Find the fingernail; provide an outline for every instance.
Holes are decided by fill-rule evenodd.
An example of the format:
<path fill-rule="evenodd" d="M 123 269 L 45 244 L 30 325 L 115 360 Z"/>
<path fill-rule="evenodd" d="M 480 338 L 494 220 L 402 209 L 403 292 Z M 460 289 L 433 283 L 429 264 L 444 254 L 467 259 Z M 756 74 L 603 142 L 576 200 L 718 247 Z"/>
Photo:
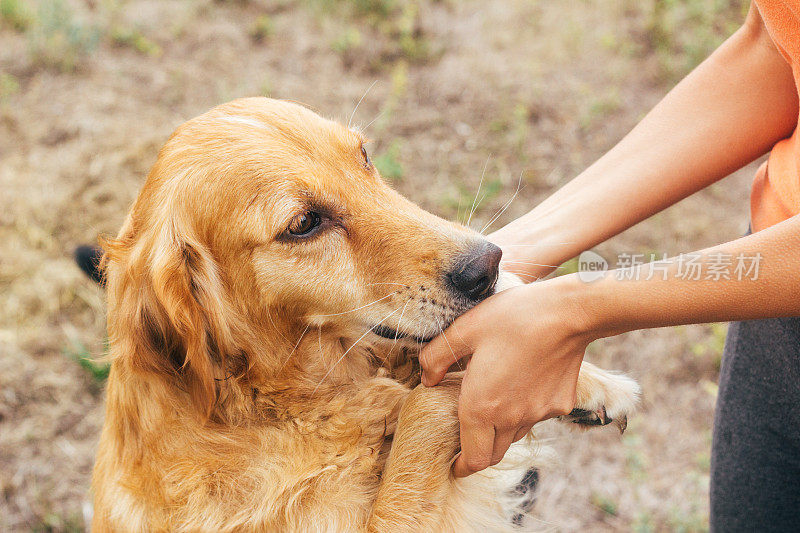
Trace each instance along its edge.
<path fill-rule="evenodd" d="M 427 375 L 427 374 L 423 372 L 421 378 L 422 384 L 429 388 L 430 385 L 430 380 Z"/>

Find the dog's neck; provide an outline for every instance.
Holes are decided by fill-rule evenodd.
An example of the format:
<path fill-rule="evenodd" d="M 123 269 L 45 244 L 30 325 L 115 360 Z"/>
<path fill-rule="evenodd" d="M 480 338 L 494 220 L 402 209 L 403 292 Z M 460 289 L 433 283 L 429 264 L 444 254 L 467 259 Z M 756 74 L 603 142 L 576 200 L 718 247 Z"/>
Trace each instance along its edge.
<path fill-rule="evenodd" d="M 396 343 L 373 343 L 324 328 L 304 327 L 287 328 L 283 333 L 273 328 L 254 336 L 258 341 L 249 343 L 241 348 L 247 363 L 241 363 L 237 357 L 225 357 L 233 366 L 219 370 L 215 380 L 219 397 L 210 416 L 211 421 L 224 424 L 257 423 L 263 419 L 255 398 L 269 398 L 269 403 L 279 410 L 281 404 L 289 405 L 323 403 L 331 398 L 378 376 L 391 378 L 413 386 L 419 382 L 419 368 L 415 351 Z M 152 412 L 155 405 L 162 405 L 167 411 L 180 404 L 189 409 L 189 402 L 181 385 L 174 382 L 174 376 L 156 376 L 137 370 L 135 363 L 129 357 L 115 357 L 115 394 L 128 395 L 132 401 L 148 403 L 147 411 Z M 146 382 L 146 389 L 158 392 L 145 397 L 138 394 Z M 111 353 L 117 355 L 118 351 L 112 344 Z M 290 336 L 295 331 L 294 342 Z"/>
<path fill-rule="evenodd" d="M 271 340 L 277 336 L 283 341 L 268 343 L 272 348 L 270 353 L 254 354 L 248 372 L 244 375 L 220 384 L 220 399 L 217 409 L 220 414 L 225 413 L 224 418 L 231 420 L 241 417 L 245 413 L 230 412 L 231 406 L 241 407 L 248 404 L 239 400 L 249 395 L 269 398 L 277 407 L 283 404 L 291 405 L 324 403 L 334 396 L 347 393 L 349 389 L 356 390 L 366 381 L 378 377 L 385 377 L 413 386 L 419 383 L 419 366 L 415 350 L 398 343 L 374 343 L 357 336 L 344 335 L 332 329 L 322 327 L 298 326 L 281 332 L 273 330 Z M 260 417 L 257 409 L 246 416 Z"/>
<path fill-rule="evenodd" d="M 311 396 L 325 396 L 340 390 L 343 385 L 355 383 L 374 377 L 379 374 L 389 376 L 402 382 L 407 382 L 418 368 L 416 364 L 416 351 L 400 343 L 383 342 L 375 343 L 358 336 L 346 335 L 328 328 L 307 326 L 302 328 L 295 342 L 290 346 L 282 347 L 278 366 L 265 373 L 265 381 L 283 384 L 286 381 L 291 381 L 292 389 L 300 391 Z"/>

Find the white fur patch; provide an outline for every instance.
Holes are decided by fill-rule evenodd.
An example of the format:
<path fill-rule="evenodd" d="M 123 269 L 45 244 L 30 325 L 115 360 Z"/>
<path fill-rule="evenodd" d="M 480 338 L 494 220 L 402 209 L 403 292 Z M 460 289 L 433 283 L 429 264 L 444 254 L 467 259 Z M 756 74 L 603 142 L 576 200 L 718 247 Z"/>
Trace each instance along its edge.
<path fill-rule="evenodd" d="M 219 120 L 243 124 L 254 127 L 262 129 L 269 129 L 268 125 L 255 119 L 251 117 L 240 116 L 236 115 L 230 115 L 228 116 L 224 116 L 219 118 Z"/>
<path fill-rule="evenodd" d="M 533 531 L 540 529 L 534 517 L 524 514 L 522 510 L 522 503 L 532 496 L 515 490 L 530 468 L 539 468 L 553 461 L 553 451 L 530 438 L 526 438 L 512 445 L 501 462 L 495 466 L 467 477 L 455 480 L 450 487 L 445 508 L 441 531 L 466 532 L 508 532 Z M 515 516 L 519 516 L 522 522 L 515 526 L 512 520 Z"/>
<path fill-rule="evenodd" d="M 501 292 L 508 289 L 519 286 L 523 285 L 524 283 L 520 277 L 515 274 L 505 271 L 501 270 L 499 273 L 495 288 L 496 292 Z"/>

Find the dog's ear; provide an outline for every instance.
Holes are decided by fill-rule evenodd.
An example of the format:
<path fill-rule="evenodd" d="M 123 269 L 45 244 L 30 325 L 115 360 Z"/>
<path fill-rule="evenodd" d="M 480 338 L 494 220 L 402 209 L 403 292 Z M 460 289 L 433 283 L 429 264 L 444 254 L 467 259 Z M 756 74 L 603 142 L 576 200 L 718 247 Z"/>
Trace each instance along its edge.
<path fill-rule="evenodd" d="M 76 248 L 74 252 L 74 257 L 75 261 L 81 270 L 93 281 L 101 285 L 105 284 L 103 273 L 99 266 L 104 251 L 98 246 L 82 245 Z"/>
<path fill-rule="evenodd" d="M 190 232 L 176 227 L 174 222 L 169 221 L 159 228 L 152 228 L 143 235 L 135 235 L 131 224 L 127 223 L 119 239 L 105 241 L 106 254 L 102 266 L 107 269 L 109 309 L 109 332 L 111 342 L 122 341 L 124 356 L 129 356 L 132 365 L 143 370 L 170 374 L 178 379 L 201 414 L 209 418 L 218 396 L 217 380 L 225 378 L 226 355 L 234 353 L 231 330 L 226 319 L 223 284 L 217 265 L 208 249 Z"/>

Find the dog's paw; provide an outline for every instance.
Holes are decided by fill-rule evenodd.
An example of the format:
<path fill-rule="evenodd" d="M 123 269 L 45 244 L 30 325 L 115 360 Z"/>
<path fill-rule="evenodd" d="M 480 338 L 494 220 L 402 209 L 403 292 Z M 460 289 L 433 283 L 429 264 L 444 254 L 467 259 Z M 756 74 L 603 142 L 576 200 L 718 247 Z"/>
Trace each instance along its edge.
<path fill-rule="evenodd" d="M 604 406 L 601 406 L 598 410 L 594 411 L 577 408 L 573 409 L 570 413 L 559 418 L 560 420 L 574 423 L 585 426 L 601 426 L 606 425 L 614 421 L 608 414 Z"/>
<path fill-rule="evenodd" d="M 599 426 L 614 423 L 622 434 L 627 426 L 627 417 L 634 412 L 640 395 L 640 387 L 634 380 L 624 375 L 605 371 L 589 363 L 583 362 L 577 384 L 576 407 L 570 414 L 558 418 L 563 421 L 570 422 L 586 427 Z"/>

